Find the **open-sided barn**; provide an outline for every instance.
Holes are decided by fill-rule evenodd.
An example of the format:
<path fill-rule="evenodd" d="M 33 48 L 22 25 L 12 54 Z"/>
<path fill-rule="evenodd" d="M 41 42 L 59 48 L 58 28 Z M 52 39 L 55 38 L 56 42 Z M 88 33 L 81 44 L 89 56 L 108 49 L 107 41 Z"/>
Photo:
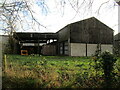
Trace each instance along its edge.
<path fill-rule="evenodd" d="M 37 54 L 41 55 L 39 54 L 46 55 L 56 55 L 56 50 L 51 50 L 56 48 L 56 45 L 53 46 L 53 43 L 52 46 L 48 45 L 49 44 L 50 44 L 52 40 L 52 43 L 56 42 L 57 38 L 57 34 L 55 33 L 42 33 L 28 32 L 24 32 L 20 33 L 22 32 L 16 32 L 18 33 L 14 33 L 14 37 L 18 40 L 20 45 L 20 49 L 24 51 L 27 50 L 27 53 L 30 54 Z"/>
<path fill-rule="evenodd" d="M 32 49 L 34 52 L 32 53 L 37 53 L 45 55 L 60 55 L 77 56 L 90 56 L 94 54 L 98 46 L 98 49 L 102 52 L 106 50 L 110 51 L 111 53 L 113 50 L 113 30 L 104 24 L 94 17 L 92 17 L 84 20 L 69 24 L 60 30 L 56 33 L 22 33 L 18 32 L 14 34 L 14 36 L 18 41 L 19 39 L 20 46 L 21 44 L 21 49 L 27 49 L 30 53 Z M 34 45 L 30 47 L 28 44 L 29 43 L 35 44 Z M 44 46 L 39 45 L 42 43 L 44 43 Z M 51 41 L 52 39 L 52 43 Z"/>

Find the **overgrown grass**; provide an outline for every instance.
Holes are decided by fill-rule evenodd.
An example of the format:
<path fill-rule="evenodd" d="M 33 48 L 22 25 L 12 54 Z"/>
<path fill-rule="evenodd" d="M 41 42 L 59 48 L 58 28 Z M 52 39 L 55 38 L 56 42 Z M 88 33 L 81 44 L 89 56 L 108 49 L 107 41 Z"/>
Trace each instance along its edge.
<path fill-rule="evenodd" d="M 103 79 L 103 73 L 99 71 L 99 72 L 94 69 L 94 64 L 95 64 L 91 57 L 88 58 L 84 57 L 77 57 L 59 56 L 29 56 L 11 55 L 7 55 L 7 67 L 6 71 L 3 71 L 3 88 L 102 88 L 104 80 Z M 120 84 L 120 58 L 118 58 L 118 59 L 115 66 L 116 79 L 114 85 L 113 86 L 118 88 Z"/>

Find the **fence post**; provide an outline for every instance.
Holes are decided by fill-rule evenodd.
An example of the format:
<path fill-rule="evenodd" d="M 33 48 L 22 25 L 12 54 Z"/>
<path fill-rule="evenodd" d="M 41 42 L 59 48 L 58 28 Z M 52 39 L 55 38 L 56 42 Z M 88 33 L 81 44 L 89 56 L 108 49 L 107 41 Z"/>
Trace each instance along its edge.
<path fill-rule="evenodd" d="M 4 69 L 6 73 L 7 67 L 7 62 L 6 58 L 7 60 L 6 55 L 5 53 L 4 58 Z"/>

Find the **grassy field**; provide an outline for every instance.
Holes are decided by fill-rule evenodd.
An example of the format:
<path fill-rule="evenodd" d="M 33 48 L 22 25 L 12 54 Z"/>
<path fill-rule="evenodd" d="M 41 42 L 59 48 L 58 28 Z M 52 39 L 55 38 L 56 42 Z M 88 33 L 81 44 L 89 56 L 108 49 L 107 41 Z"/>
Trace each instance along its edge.
<path fill-rule="evenodd" d="M 7 55 L 6 65 L 3 71 L 3 88 L 102 88 L 104 83 L 103 74 L 103 72 L 101 71 L 96 71 L 94 68 L 95 63 L 94 62 L 92 58 L 92 57 L 87 58 L 85 57 L 77 57 L 59 56 L 29 56 L 11 55 Z M 120 83 L 120 58 L 118 58 L 118 59 L 115 66 L 115 71 L 114 71 L 116 74 L 115 81 L 113 87 L 119 87 Z M 4 67 L 4 62 L 3 65 Z"/>

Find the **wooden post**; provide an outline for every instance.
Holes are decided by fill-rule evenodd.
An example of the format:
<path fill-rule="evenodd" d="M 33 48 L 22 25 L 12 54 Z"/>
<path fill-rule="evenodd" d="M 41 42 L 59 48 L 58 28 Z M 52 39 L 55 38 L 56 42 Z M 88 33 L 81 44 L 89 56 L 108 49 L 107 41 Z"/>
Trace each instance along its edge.
<path fill-rule="evenodd" d="M 102 52 L 101 46 L 101 42 L 100 45 L 100 56 L 101 54 L 101 50 Z"/>
<path fill-rule="evenodd" d="M 6 58 L 7 60 L 6 55 L 5 53 L 4 58 L 4 69 L 6 73 L 7 67 L 7 62 Z"/>
<path fill-rule="evenodd" d="M 39 55 L 40 57 L 40 48 L 39 43 L 40 45 L 39 38 L 38 36 L 38 52 L 37 52 Z"/>
<path fill-rule="evenodd" d="M 62 45 L 63 49 L 63 55 L 65 55 L 65 46 L 64 48 L 65 43 L 63 41 Z"/>
<path fill-rule="evenodd" d="M 87 42 L 86 44 L 86 58 L 87 56 Z"/>

